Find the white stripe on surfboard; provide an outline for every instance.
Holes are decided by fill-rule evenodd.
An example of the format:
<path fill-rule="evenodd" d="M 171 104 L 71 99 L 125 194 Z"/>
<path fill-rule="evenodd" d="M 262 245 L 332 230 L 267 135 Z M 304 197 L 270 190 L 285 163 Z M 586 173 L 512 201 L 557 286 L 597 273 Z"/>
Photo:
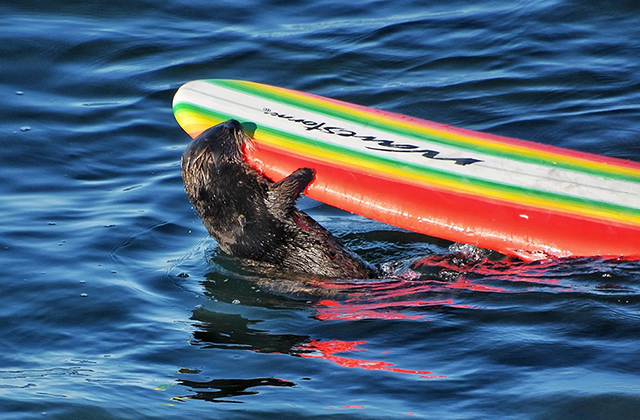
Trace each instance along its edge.
<path fill-rule="evenodd" d="M 423 139 L 388 132 L 361 124 L 312 111 L 255 95 L 223 87 L 202 80 L 188 83 L 179 89 L 174 99 L 175 103 L 184 102 L 229 115 L 241 120 L 293 134 L 322 143 L 328 143 L 349 150 L 356 150 L 371 155 L 398 162 L 405 162 L 425 167 L 431 167 L 448 173 L 480 179 L 517 187 L 640 209 L 640 184 L 628 181 L 603 177 L 561 168 L 519 161 L 447 145 L 440 144 Z M 270 113 L 289 116 L 309 122 L 324 123 L 323 127 L 339 127 L 356 133 L 361 136 L 372 136 L 380 140 L 391 140 L 395 145 L 402 144 L 416 145 L 420 148 L 438 152 L 436 158 L 469 158 L 481 161 L 466 165 L 458 165 L 452 160 L 427 159 L 420 153 L 374 151 L 366 146 L 379 148 L 375 142 L 328 133 L 319 129 L 307 130 L 314 125 L 295 122 L 276 116 Z M 265 114 L 265 108 L 271 112 Z"/>

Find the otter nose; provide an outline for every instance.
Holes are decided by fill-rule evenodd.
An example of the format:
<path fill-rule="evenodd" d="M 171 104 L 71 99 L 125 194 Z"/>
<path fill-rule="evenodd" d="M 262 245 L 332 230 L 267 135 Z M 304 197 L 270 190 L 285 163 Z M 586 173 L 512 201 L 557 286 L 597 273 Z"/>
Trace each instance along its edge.
<path fill-rule="evenodd" d="M 224 126 L 228 129 L 234 131 L 243 131 L 243 127 L 240 123 L 240 122 L 234 119 L 230 119 L 224 123 Z"/>

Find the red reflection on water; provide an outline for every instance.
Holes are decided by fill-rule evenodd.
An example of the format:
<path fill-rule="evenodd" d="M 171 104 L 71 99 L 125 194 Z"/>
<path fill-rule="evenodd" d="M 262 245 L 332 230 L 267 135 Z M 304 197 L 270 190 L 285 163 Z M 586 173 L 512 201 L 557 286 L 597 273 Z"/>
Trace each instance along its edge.
<path fill-rule="evenodd" d="M 374 319 L 395 320 L 399 319 L 412 320 L 423 320 L 428 321 L 425 315 L 406 315 L 399 312 L 388 310 L 393 307 L 415 307 L 444 306 L 468 308 L 468 305 L 455 305 L 452 300 L 436 300 L 432 301 L 420 300 L 373 303 L 361 303 L 354 300 L 349 300 L 343 304 L 339 302 L 330 300 L 322 300 L 316 304 L 316 318 L 323 321 L 334 320 L 347 320 L 351 321 L 365 319 Z"/>
<path fill-rule="evenodd" d="M 460 276 L 456 281 L 451 283 L 447 285 L 447 288 L 454 289 L 462 289 L 467 290 L 487 292 L 500 293 L 509 293 L 506 289 L 498 287 L 487 286 L 485 285 L 479 284 L 471 280 L 468 280 Z"/>
<path fill-rule="evenodd" d="M 514 293 L 506 289 L 502 288 L 479 285 L 477 281 L 482 281 L 483 277 L 488 279 L 512 282 L 521 282 L 553 286 L 559 286 L 563 283 L 557 276 L 569 275 L 572 273 L 557 273 L 558 269 L 565 267 L 570 259 L 553 259 L 530 262 L 521 261 L 513 258 L 506 258 L 498 261 L 482 260 L 459 265 L 452 262 L 451 256 L 443 255 L 425 257 L 412 263 L 412 269 L 419 271 L 421 267 L 431 267 L 436 266 L 442 269 L 450 270 L 460 273 L 461 277 L 471 274 L 481 277 L 472 281 L 457 281 L 447 286 L 453 288 L 502 293 Z M 566 291 L 571 291 L 571 288 L 565 288 Z"/>
<path fill-rule="evenodd" d="M 412 370 L 397 368 L 390 362 L 360 359 L 337 356 L 336 353 L 341 353 L 366 350 L 355 348 L 358 346 L 367 342 L 365 341 L 355 341 L 351 342 L 338 340 L 330 340 L 326 341 L 316 340 L 311 340 L 311 342 L 297 347 L 305 352 L 300 354 L 301 357 L 310 358 L 324 359 L 343 367 L 356 368 L 371 370 L 376 370 L 407 374 L 420 375 L 421 378 L 443 378 L 447 376 L 432 376 L 430 371 L 416 370 Z M 306 353 L 311 350 L 314 353 Z"/>

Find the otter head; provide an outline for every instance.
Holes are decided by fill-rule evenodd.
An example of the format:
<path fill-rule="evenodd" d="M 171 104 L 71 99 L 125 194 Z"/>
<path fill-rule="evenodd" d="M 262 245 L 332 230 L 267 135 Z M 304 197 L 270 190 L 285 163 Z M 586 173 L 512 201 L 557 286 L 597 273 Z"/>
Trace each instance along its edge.
<path fill-rule="evenodd" d="M 248 143 L 252 140 L 245 134 L 243 127 L 237 120 L 232 119 L 205 130 L 189 144 L 182 155 L 181 162 L 182 176 L 189 195 L 201 187 L 209 184 L 211 180 L 211 172 L 221 165 L 228 164 L 243 164 L 242 148 L 244 143 Z"/>
<path fill-rule="evenodd" d="M 236 119 L 231 119 L 208 129 L 203 132 L 191 142 L 185 151 L 183 158 L 189 158 L 195 163 L 200 160 L 217 164 L 221 162 L 238 163 L 242 163 L 242 147 L 245 142 L 249 142 L 250 138 L 245 133 L 243 127 Z"/>

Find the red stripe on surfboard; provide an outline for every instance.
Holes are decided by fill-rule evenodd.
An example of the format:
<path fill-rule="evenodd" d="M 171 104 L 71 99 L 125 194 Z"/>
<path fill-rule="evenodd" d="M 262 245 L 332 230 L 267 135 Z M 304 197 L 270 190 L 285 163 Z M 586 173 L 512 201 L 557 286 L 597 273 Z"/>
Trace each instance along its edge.
<path fill-rule="evenodd" d="M 509 254 L 515 254 L 530 259 L 541 258 L 536 253 L 542 251 L 551 256 L 640 256 L 640 227 L 621 224 L 515 204 L 510 202 L 453 192 L 442 189 L 413 185 L 355 170 L 336 166 L 317 160 L 279 151 L 264 144 L 256 144 L 245 152 L 249 161 L 258 170 L 277 182 L 300 167 L 310 167 L 316 170 L 316 179 L 306 192 L 308 196 L 323 202 L 341 203 L 339 208 L 395 226 L 451 241 L 468 243 Z M 358 185 L 358 192 L 349 186 Z M 534 253 L 528 258 L 527 253 Z"/>

